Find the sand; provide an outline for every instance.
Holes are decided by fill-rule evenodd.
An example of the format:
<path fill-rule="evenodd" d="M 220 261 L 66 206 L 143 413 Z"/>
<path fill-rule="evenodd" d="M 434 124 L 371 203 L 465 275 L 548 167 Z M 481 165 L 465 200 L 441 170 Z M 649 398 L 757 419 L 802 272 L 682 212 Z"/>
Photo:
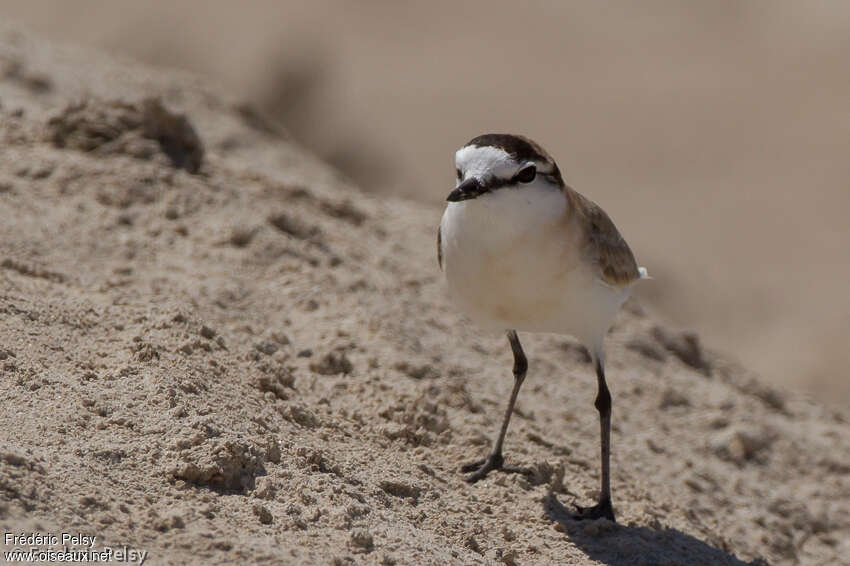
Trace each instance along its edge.
<path fill-rule="evenodd" d="M 5 25 L 0 30 L 0 392 L 0 519 L 4 533 L 78 533 L 95 537 L 94 549 L 124 547 L 147 552 L 146 563 L 415 564 L 813 564 L 843 564 L 850 555 L 850 433 L 847 413 L 770 387 L 690 334 L 664 324 L 635 301 L 625 308 L 608 338 L 609 378 L 614 400 L 612 482 L 617 521 L 573 522 L 568 510 L 593 501 L 598 483 L 598 428 L 593 371 L 577 344 L 568 337 L 521 335 L 531 366 L 505 446 L 508 461 L 533 468 L 533 477 L 496 474 L 470 487 L 458 472 L 459 465 L 486 452 L 510 389 L 510 351 L 503 337 L 483 335 L 448 302 L 436 262 L 434 242 L 440 207 L 362 192 L 231 96 L 193 77 L 75 48 L 57 46 Z"/>
<path fill-rule="evenodd" d="M 848 175 L 850 4 L 840 1 L 703 2 L 679 1 L 539 2 L 527 7 L 508 0 L 357 3 L 335 0 L 296 3 L 273 0 L 111 2 L 107 0 L 1 0 L 0 20 L 21 21 L 51 37 L 128 55 L 151 64 L 192 70 L 252 101 L 286 126 L 297 140 L 367 189 L 440 205 L 454 180 L 452 153 L 475 135 L 496 131 L 523 133 L 540 142 L 557 160 L 566 182 L 592 197 L 610 213 L 640 259 L 657 280 L 636 290 L 643 303 L 676 325 L 691 328 L 773 384 L 808 394 L 823 402 L 850 404 L 850 352 L 845 335 L 850 323 L 849 264 L 845 247 L 850 237 Z"/>

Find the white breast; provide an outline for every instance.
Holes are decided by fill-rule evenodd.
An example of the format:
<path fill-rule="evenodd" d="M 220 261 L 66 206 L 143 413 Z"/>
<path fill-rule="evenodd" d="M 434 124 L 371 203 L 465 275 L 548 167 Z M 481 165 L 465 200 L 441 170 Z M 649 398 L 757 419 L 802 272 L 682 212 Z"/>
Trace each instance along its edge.
<path fill-rule="evenodd" d="M 604 286 L 598 281 L 593 267 L 580 257 L 579 237 L 568 217 L 568 202 L 560 190 L 544 182 L 518 188 L 502 188 L 477 198 L 448 204 L 441 222 L 443 266 L 451 296 L 466 314 L 476 322 L 491 329 L 571 334 L 584 341 L 589 348 L 595 348 L 607 330 L 617 310 L 628 296 L 628 292 Z"/>

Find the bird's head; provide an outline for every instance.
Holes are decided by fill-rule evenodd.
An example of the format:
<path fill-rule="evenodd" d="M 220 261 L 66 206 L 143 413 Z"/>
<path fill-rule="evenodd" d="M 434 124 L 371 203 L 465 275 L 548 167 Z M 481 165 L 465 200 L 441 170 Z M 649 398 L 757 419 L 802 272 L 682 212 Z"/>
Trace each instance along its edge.
<path fill-rule="evenodd" d="M 547 186 L 560 191 L 564 185 L 559 169 L 549 154 L 533 141 L 522 136 L 507 134 L 487 134 L 476 137 L 456 152 L 456 164 L 457 182 L 456 187 L 447 198 L 448 202 L 457 202 L 477 198 L 501 190 L 521 190 L 527 187 Z"/>

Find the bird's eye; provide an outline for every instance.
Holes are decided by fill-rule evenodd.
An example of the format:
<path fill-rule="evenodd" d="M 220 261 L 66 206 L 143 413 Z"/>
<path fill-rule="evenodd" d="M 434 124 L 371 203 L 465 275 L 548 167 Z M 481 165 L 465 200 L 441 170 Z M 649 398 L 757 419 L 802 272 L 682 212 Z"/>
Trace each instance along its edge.
<path fill-rule="evenodd" d="M 457 179 L 458 181 L 462 180 L 463 176 L 462 171 L 458 168 L 457 170 L 456 168 L 456 173 Z"/>
<path fill-rule="evenodd" d="M 536 177 L 536 168 L 533 164 L 524 168 L 518 173 L 516 177 L 519 182 L 524 183 L 529 183 L 533 181 Z"/>

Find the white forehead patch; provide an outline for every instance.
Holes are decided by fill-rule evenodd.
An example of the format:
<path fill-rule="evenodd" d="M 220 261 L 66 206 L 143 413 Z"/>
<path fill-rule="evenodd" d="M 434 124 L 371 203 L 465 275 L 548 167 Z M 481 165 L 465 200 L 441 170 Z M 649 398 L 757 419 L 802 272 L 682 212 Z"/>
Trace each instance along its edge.
<path fill-rule="evenodd" d="M 481 178 L 486 175 L 505 178 L 509 178 L 514 175 L 519 164 L 504 150 L 490 146 L 481 147 L 470 145 L 462 148 L 456 152 L 456 167 L 463 172 L 464 178 L 476 177 Z"/>

